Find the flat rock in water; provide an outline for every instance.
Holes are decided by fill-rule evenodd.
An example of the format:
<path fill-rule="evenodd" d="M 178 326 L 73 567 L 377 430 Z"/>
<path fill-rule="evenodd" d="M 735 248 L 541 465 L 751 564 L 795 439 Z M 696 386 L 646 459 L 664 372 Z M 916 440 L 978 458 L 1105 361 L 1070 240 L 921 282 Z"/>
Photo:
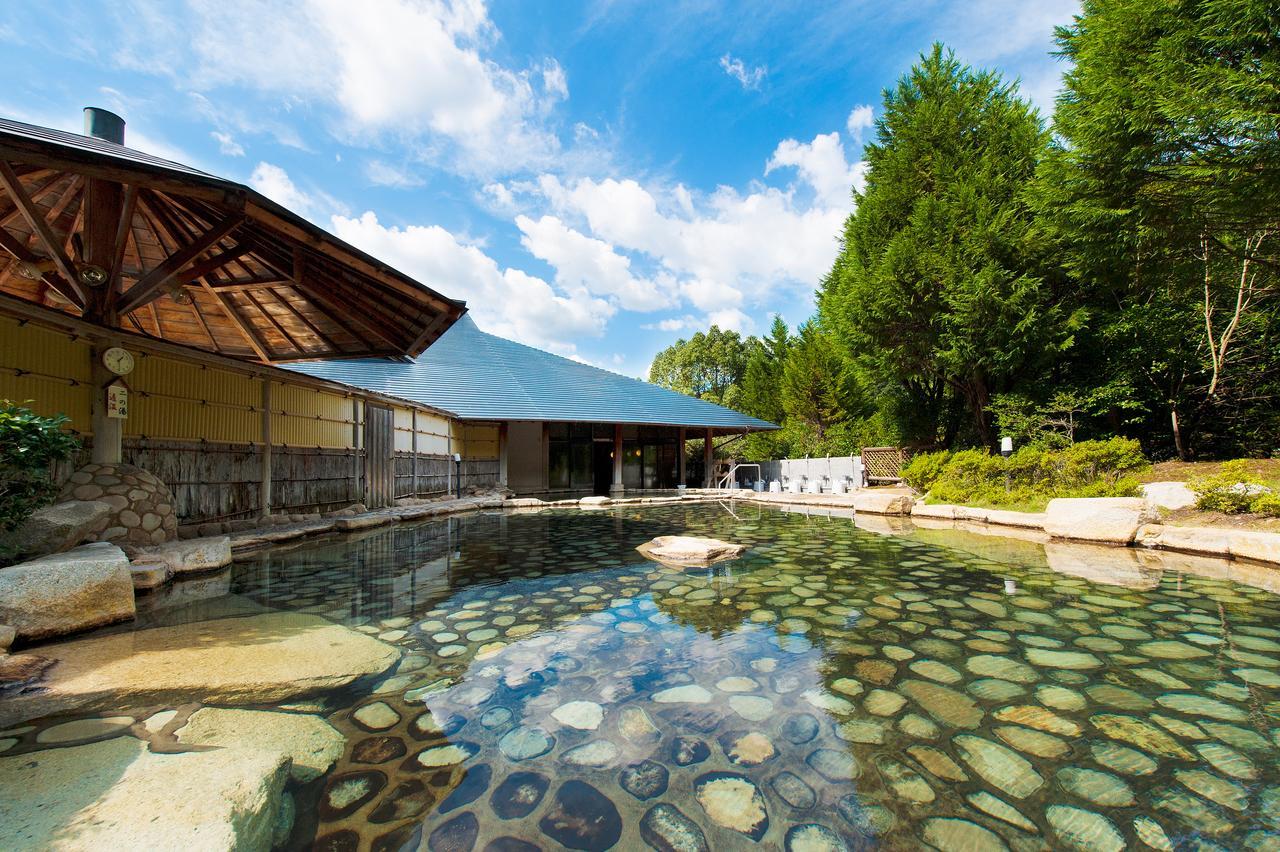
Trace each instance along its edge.
<path fill-rule="evenodd" d="M 1000 852 L 1009 848 L 997 834 L 971 821 L 958 818 L 931 818 L 924 821 L 922 836 L 926 843 L 942 852 Z"/>
<path fill-rule="evenodd" d="M 1053 735 L 1015 725 L 1003 725 L 994 727 L 993 732 L 1003 741 L 1019 751 L 1039 757 L 1050 759 L 1061 758 L 1070 752 L 1070 746 L 1063 740 Z"/>
<path fill-rule="evenodd" d="M 1123 852 L 1125 845 L 1124 837 L 1110 820 L 1099 814 L 1072 806 L 1052 805 L 1046 809 L 1046 816 L 1057 837 L 1065 847 L 1083 852 Z"/>
<path fill-rule="evenodd" d="M 127 705 L 173 705 L 198 700 L 211 704 L 232 705 L 277 703 L 344 687 L 361 677 L 383 673 L 401 657 L 399 649 L 313 614 L 269 613 L 148 629 L 45 646 L 41 652 L 57 659 L 42 693 L 9 697 L 0 703 L 0 728 L 25 719 L 69 709 Z"/>
<path fill-rule="evenodd" d="M 205 707 L 192 714 L 187 723 L 175 732 L 177 739 L 186 745 L 231 748 L 243 746 L 271 752 L 280 751 L 292 757 L 291 778 L 304 783 L 326 773 L 342 755 L 345 747 L 346 739 L 323 718 L 306 714 Z"/>
<path fill-rule="evenodd" d="M 616 807 L 605 795 L 587 783 L 577 780 L 570 780 L 563 783 L 557 791 L 552 803 L 539 822 L 539 829 L 550 838 L 572 849 L 590 850 L 611 848 L 618 842 L 622 831 L 622 820 Z"/>
<path fill-rule="evenodd" d="M 1112 739 L 1128 743 L 1141 751 L 1156 754 L 1167 757 L 1190 760 L 1195 759 L 1191 753 L 1164 731 L 1136 717 L 1117 714 L 1098 714 L 1090 717 L 1090 722 L 1103 734 Z"/>
<path fill-rule="evenodd" d="M 152 754 L 145 743 L 131 737 L 119 737 L 92 744 L 53 749 L 0 759 L 0 849 L 48 848 L 52 842 L 62 849 L 95 850 L 134 849 L 266 849 L 272 846 L 273 825 L 280 808 L 282 790 L 289 774 L 287 753 L 248 747 L 225 748 L 175 754 Z"/>
<path fill-rule="evenodd" d="M 645 557 L 657 561 L 679 566 L 686 565 L 704 565 L 740 556 L 747 549 L 744 545 L 734 544 L 716 539 L 690 536 L 659 536 L 636 548 Z"/>
<path fill-rule="evenodd" d="M 1078 797 L 1104 807 L 1124 807 L 1134 804 L 1135 800 L 1132 790 L 1126 782 L 1111 774 L 1096 770 L 1072 766 L 1060 769 L 1055 776 L 1057 783 L 1066 791 Z"/>
<path fill-rule="evenodd" d="M 710 849 L 703 833 L 697 824 L 673 805 L 662 803 L 655 806 L 645 813 L 640 822 L 640 835 L 650 847 L 661 852 L 706 852 Z"/>
<path fill-rule="evenodd" d="M 1028 661 L 1035 665 L 1048 668 L 1072 670 L 1087 670 L 1102 667 L 1102 661 L 1092 654 L 1084 652 L 1054 650 L 1038 648 L 1029 648 L 1025 653 Z"/>
<path fill-rule="evenodd" d="M 755 841 L 759 841 L 768 829 L 769 819 L 764 798 L 760 791 L 751 780 L 744 776 L 725 772 L 711 772 L 698 777 L 694 783 L 695 797 L 711 821 L 717 825 L 743 834 Z"/>
<path fill-rule="evenodd" d="M 901 691 L 917 703 L 933 719 L 943 724 L 959 728 L 976 728 L 980 724 L 984 714 L 977 704 L 969 697 L 948 687 L 926 681 L 907 680 L 900 687 Z"/>
<path fill-rule="evenodd" d="M 1106 767 L 1121 774 L 1139 776 L 1154 773 L 1159 766 L 1158 761 L 1140 751 L 1109 741 L 1101 740 L 1091 744 L 1091 750 L 1094 760 Z"/>
<path fill-rule="evenodd" d="M 619 782 L 623 789 L 640 800 L 650 799 L 663 794 L 667 789 L 669 778 L 669 771 L 662 765 L 650 760 L 645 760 L 622 769 Z"/>
<path fill-rule="evenodd" d="M 1034 668 L 1014 659 L 997 655 L 984 654 L 973 657 L 966 661 L 966 667 L 971 672 L 976 675 L 1024 684 L 1034 683 L 1040 680 L 1040 675 Z"/>
<path fill-rule="evenodd" d="M 981 737 L 967 734 L 955 736 L 953 742 L 961 758 L 990 784 L 1015 798 L 1024 798 L 1041 787 L 1045 781 L 1029 762 L 1011 749 Z"/>
<path fill-rule="evenodd" d="M 968 775 L 951 757 L 941 750 L 928 746 L 913 746 L 908 748 L 907 752 L 932 774 L 943 780 L 959 782 L 968 780 Z"/>
<path fill-rule="evenodd" d="M 595 702 L 583 701 L 573 701 L 560 706 L 551 714 L 554 719 L 565 726 L 581 730 L 594 730 L 598 728 L 603 718 L 603 708 Z"/>
<path fill-rule="evenodd" d="M 1029 833 L 1039 833 L 1039 828 L 1019 811 L 1011 805 L 986 791 L 979 791 L 966 797 L 968 802 L 974 807 L 993 817 Z"/>

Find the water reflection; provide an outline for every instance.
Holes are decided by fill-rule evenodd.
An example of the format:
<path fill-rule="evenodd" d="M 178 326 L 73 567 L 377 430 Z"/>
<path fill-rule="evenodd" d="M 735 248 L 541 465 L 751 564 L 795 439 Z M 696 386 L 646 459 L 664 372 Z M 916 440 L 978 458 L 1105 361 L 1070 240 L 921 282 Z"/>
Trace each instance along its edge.
<path fill-rule="evenodd" d="M 296 829 L 292 844 L 381 849 L 423 843 L 432 848 L 731 848 L 755 841 L 769 848 L 981 848 L 1181 846 L 1276 848 L 1280 801 L 1280 610 L 1272 571 L 1146 553 L 1025 542 L 826 512 L 684 506 L 463 517 L 272 553 L 236 568 L 230 591 L 259 605 L 319 613 L 401 646 L 407 656 L 374 690 L 329 702 L 330 721 L 348 737 L 345 757 L 314 791 L 314 817 Z M 658 534 L 706 535 L 751 546 L 739 560 L 688 571 L 644 561 L 633 548 Z"/>

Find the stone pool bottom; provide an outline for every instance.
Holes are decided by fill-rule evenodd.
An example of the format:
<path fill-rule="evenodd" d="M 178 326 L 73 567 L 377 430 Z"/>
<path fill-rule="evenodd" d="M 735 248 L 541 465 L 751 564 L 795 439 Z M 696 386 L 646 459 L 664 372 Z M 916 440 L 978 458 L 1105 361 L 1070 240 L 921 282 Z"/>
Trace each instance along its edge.
<path fill-rule="evenodd" d="M 237 842 L 291 849 L 839 849 L 936 847 L 942 849 L 1280 849 L 1280 599 L 1267 591 L 1186 571 L 1192 563 L 1170 555 L 1116 586 L 1051 571 L 1042 547 L 954 533 L 878 536 L 840 518 L 818 518 L 739 504 L 477 515 L 391 528 L 264 554 L 203 585 L 221 596 L 188 604 L 182 587 L 156 602 L 139 626 L 276 610 L 322 616 L 401 649 L 390 672 L 299 703 L 230 702 L 271 716 L 205 707 L 196 693 L 164 706 L 99 703 L 97 712 L 49 716 L 0 733 L 1 767 L 52 765 L 59 749 L 114 748 L 128 761 L 183 749 L 182 739 L 271 739 L 275 718 L 323 728 L 288 734 L 296 758 L 268 831 Z M 745 556 L 707 570 L 683 570 L 644 561 L 633 548 L 659 534 L 707 535 L 748 545 Z M 45 793 L 70 814 L 85 791 L 70 783 Z M 174 802 L 201 797 L 198 775 L 190 788 L 167 791 Z M 171 839 L 187 850 L 210 844 L 197 837 Z M 29 838 L 33 847 L 58 845 L 53 837 Z"/>

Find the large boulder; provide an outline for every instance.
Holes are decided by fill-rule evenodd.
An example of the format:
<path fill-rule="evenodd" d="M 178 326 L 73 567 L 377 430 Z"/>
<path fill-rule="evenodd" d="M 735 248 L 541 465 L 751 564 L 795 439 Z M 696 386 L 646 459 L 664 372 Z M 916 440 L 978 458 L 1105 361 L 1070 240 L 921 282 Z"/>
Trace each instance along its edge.
<path fill-rule="evenodd" d="M 1142 498 L 1056 498 L 1049 502 L 1044 519 L 1044 529 L 1051 537 L 1109 544 L 1126 545 L 1133 543 L 1138 529 L 1156 518 L 1155 510 Z"/>
<path fill-rule="evenodd" d="M 860 513 L 884 515 L 907 515 L 912 513 L 912 498 L 907 494 L 871 491 L 861 491 L 854 495 L 852 503 L 855 512 Z"/>
<path fill-rule="evenodd" d="M 144 549 L 145 562 L 162 562 L 168 565 L 174 576 L 180 577 L 185 574 L 200 573 L 215 570 L 231 564 L 233 559 L 230 538 L 226 534 L 212 537 L 178 540 L 160 546 Z"/>
<path fill-rule="evenodd" d="M 739 556 L 746 550 L 745 546 L 715 539 L 690 536 L 659 536 L 636 548 L 648 558 L 661 562 L 678 565 L 705 565 Z"/>
<path fill-rule="evenodd" d="M 111 505 L 101 501 L 70 500 L 38 509 L 14 532 L 4 535 L 0 548 L 17 557 L 37 556 L 65 551 L 80 544 L 90 535 L 101 529 L 112 511 Z"/>
<path fill-rule="evenodd" d="M 114 708 L 199 702 L 228 706 L 276 703 L 339 689 L 364 676 L 382 674 L 398 661 L 401 652 L 395 647 L 318 616 L 298 613 L 270 613 L 196 622 L 89 638 L 42 648 L 40 652 L 57 660 L 39 691 L 10 696 L 0 703 L 0 729 L 22 720 L 74 708 Z"/>
<path fill-rule="evenodd" d="M 1157 507 L 1175 510 L 1189 508 L 1195 505 L 1197 499 L 1196 495 L 1185 482 L 1173 481 L 1164 481 L 1144 484 L 1142 487 L 1143 493 L 1148 502 Z"/>
<path fill-rule="evenodd" d="M 144 742 L 126 735 L 99 742 L 0 758 L 0 849 L 115 850 L 265 850 L 271 847 L 273 825 L 279 809 L 291 759 L 285 751 L 243 747 L 170 754 L 151 753 Z"/>
<path fill-rule="evenodd" d="M 8 624 L 16 630 L 18 639 L 29 642 L 73 633 L 131 619 L 135 616 L 134 593 L 128 558 L 120 548 L 110 543 L 93 543 L 66 552 L 46 556 L 0 570 L 0 624 Z"/>
<path fill-rule="evenodd" d="M 113 509 L 91 537 L 97 540 L 118 542 L 133 545 L 159 544 L 176 537 L 177 517 L 174 498 L 165 483 L 145 469 L 122 463 L 109 464 L 91 463 L 83 466 L 71 475 L 59 496 L 59 500 L 81 500 L 100 501 L 110 505 Z"/>
<path fill-rule="evenodd" d="M 342 755 L 345 747 L 345 738 L 323 718 L 306 714 L 206 707 L 196 711 L 184 726 L 174 733 L 182 744 L 228 748 L 249 747 L 266 752 L 282 751 L 292 758 L 290 777 L 304 783 L 326 773 Z"/>

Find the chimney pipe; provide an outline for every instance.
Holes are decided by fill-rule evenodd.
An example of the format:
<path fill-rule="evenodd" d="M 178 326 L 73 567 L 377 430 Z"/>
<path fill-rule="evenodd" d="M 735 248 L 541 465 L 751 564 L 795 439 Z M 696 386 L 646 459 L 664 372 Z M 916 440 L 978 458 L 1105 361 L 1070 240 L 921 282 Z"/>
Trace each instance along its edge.
<path fill-rule="evenodd" d="M 125 120 L 119 116 L 105 109 L 94 107 L 85 107 L 84 111 L 84 134 L 119 145 L 124 145 Z"/>

